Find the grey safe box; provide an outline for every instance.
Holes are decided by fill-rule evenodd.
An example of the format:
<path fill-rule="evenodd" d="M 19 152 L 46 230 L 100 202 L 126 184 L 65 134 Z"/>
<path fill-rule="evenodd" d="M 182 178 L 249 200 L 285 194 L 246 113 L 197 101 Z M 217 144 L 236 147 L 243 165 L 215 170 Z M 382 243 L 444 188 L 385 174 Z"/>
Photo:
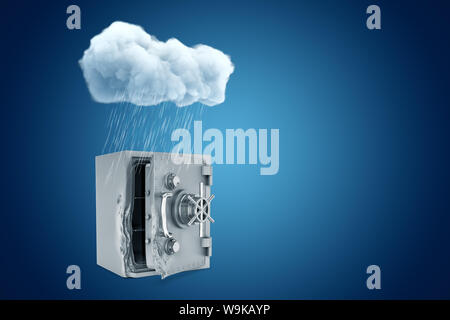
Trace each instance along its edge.
<path fill-rule="evenodd" d="M 184 271 L 209 268 L 212 245 L 210 234 L 210 223 L 214 222 L 210 211 L 212 178 L 212 167 L 208 164 L 210 159 L 200 155 L 185 155 L 182 162 L 173 160 L 173 155 L 169 153 L 124 151 L 97 156 L 95 160 L 96 180 L 96 222 L 97 244 L 97 264 L 123 277 L 140 277 L 154 275 L 159 275 L 163 278 L 169 275 Z"/>

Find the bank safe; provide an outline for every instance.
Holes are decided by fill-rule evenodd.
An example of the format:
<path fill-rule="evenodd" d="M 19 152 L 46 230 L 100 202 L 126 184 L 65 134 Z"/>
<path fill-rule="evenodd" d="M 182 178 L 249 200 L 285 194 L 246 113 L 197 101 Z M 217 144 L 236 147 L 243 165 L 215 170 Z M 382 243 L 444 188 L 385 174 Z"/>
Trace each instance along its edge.
<path fill-rule="evenodd" d="M 114 153 L 97 156 L 95 160 L 96 182 L 96 212 L 97 264 L 123 277 L 138 277 L 159 275 L 163 278 L 169 275 L 184 271 L 209 268 L 212 249 L 212 239 L 210 235 L 210 225 L 214 220 L 211 215 L 211 202 L 215 196 L 211 194 L 212 170 L 209 159 L 201 155 L 185 155 L 180 162 L 180 156 L 167 153 L 128 151 Z"/>

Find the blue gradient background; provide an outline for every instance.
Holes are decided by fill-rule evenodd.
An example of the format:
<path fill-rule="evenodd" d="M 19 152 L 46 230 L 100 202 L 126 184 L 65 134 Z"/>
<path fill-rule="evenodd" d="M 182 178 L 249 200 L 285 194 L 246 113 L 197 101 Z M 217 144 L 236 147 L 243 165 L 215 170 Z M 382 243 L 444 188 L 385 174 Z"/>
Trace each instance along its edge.
<path fill-rule="evenodd" d="M 0 298 L 61 298 L 180 299 L 261 298 L 266 299 L 450 298 L 450 264 L 449 49 L 448 3 L 443 1 L 116 1 L 75 1 L 82 9 L 82 30 L 69 32 L 65 27 L 67 1 L 10 2 L 1 9 L 2 67 L 2 182 Z M 107 120 L 114 106 L 92 102 L 77 62 L 92 38 L 116 19 L 138 24 L 163 41 L 174 36 L 187 45 L 208 44 L 230 55 L 236 67 L 228 85 L 226 103 L 203 111 L 203 128 L 280 128 L 280 170 L 276 176 L 259 176 L 259 166 L 215 166 L 213 245 L 212 269 L 175 275 L 163 281 L 159 278 L 123 279 L 97 266 L 95 254 L 95 179 L 94 156 L 101 154 L 107 135 Z M 368 31 L 365 25 L 367 6 L 375 3 L 382 9 L 382 31 Z M 382 291 L 369 291 L 366 287 L 366 266 L 378 264 L 382 270 Z M 67 291 L 65 269 L 72 263 L 82 268 L 82 290 Z M 157 121 L 158 107 L 145 111 Z M 172 144 L 161 141 L 161 150 L 169 151 Z M 175 112 L 175 106 L 168 106 L 168 112 Z"/>

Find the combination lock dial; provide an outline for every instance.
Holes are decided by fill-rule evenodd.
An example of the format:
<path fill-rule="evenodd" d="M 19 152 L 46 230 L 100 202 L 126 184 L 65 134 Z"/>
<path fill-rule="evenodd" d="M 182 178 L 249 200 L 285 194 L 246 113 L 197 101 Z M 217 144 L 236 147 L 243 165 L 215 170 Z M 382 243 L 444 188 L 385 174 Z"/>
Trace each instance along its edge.
<path fill-rule="evenodd" d="M 212 195 L 207 198 L 204 195 L 204 187 L 203 183 L 199 183 L 199 195 L 183 192 L 179 193 L 175 202 L 173 210 L 175 220 L 180 227 L 187 227 L 193 224 L 201 224 L 207 221 L 214 223 L 214 220 L 211 216 L 210 206 L 211 202 L 214 198 L 214 195 Z"/>

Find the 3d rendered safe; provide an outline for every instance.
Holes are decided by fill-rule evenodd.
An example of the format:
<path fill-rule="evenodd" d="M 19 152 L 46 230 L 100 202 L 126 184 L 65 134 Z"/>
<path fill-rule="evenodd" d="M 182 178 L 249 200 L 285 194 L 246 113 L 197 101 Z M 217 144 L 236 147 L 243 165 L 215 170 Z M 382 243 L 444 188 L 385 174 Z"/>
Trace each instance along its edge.
<path fill-rule="evenodd" d="M 210 234 L 210 223 L 215 221 L 211 218 L 210 206 L 211 202 L 212 168 L 208 159 L 201 155 L 184 155 L 183 161 L 173 161 L 173 154 L 166 153 L 131 151 L 123 151 L 97 156 L 95 160 L 96 174 L 96 222 L 97 244 L 97 264 L 123 277 L 140 277 L 154 275 L 159 275 L 163 278 L 169 275 L 184 271 L 209 268 L 212 249 L 212 240 Z"/>

